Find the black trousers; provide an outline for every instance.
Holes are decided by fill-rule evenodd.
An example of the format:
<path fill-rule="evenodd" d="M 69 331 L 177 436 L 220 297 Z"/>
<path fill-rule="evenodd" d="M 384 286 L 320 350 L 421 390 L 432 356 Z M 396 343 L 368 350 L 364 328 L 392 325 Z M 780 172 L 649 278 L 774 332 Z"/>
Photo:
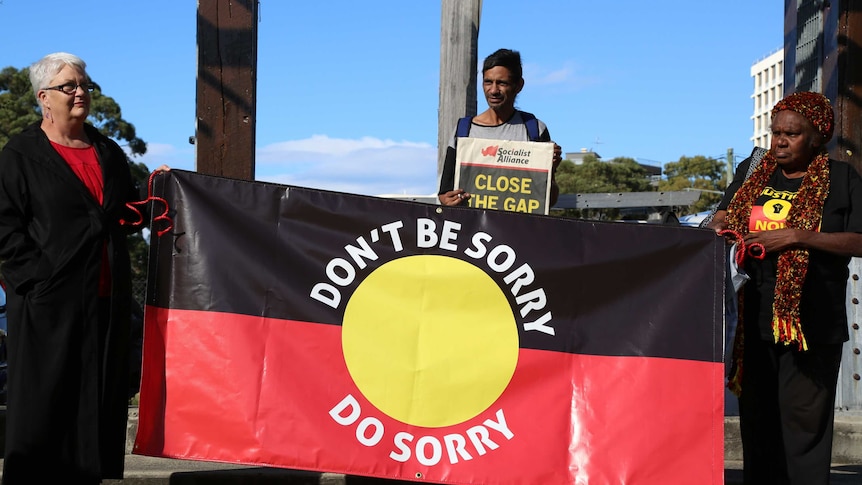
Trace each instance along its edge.
<path fill-rule="evenodd" d="M 795 345 L 788 346 L 746 337 L 743 361 L 742 392 L 740 398 L 740 419 L 744 466 L 744 484 L 749 485 L 823 485 L 829 484 L 833 429 L 835 395 L 843 344 L 810 345 L 809 351 L 798 351 Z"/>

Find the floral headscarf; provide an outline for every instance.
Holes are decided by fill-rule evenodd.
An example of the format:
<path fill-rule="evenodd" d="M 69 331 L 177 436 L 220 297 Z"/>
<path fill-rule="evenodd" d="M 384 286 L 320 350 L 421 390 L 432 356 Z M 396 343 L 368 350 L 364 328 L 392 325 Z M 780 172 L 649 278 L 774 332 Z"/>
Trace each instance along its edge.
<path fill-rule="evenodd" d="M 828 99 L 822 94 L 811 92 L 797 92 L 786 97 L 777 103 L 773 108 L 771 112 L 773 119 L 779 111 L 786 110 L 794 111 L 800 114 L 808 120 L 818 131 L 823 137 L 823 142 L 824 146 L 832 137 L 834 128 L 834 115 L 832 107 Z"/>

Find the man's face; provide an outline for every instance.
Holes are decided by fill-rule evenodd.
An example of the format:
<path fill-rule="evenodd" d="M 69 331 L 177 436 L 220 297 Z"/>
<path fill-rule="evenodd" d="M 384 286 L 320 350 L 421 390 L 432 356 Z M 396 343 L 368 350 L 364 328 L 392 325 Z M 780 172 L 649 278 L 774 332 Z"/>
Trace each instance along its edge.
<path fill-rule="evenodd" d="M 523 80 L 515 82 L 512 78 L 511 72 L 506 67 L 498 66 L 485 71 L 483 75 L 483 90 L 489 107 L 495 111 L 499 110 L 514 109 L 515 98 L 523 86 Z"/>

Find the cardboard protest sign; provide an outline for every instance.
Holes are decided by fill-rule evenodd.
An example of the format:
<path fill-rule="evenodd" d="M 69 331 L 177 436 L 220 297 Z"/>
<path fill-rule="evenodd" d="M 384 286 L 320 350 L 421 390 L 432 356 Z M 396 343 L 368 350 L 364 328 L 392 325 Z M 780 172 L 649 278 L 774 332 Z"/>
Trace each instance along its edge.
<path fill-rule="evenodd" d="M 547 214 L 550 207 L 550 192 L 553 157 L 553 143 L 545 142 L 529 142 L 462 137 L 457 139 L 455 179 L 455 187 L 463 189 L 473 196 L 467 201 L 470 207 L 536 214 Z"/>

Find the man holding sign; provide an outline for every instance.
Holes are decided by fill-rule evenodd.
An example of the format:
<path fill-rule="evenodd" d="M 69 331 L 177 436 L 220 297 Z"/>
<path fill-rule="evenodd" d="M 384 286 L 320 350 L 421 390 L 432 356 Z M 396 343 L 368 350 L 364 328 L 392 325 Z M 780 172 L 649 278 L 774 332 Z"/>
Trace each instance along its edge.
<path fill-rule="evenodd" d="M 515 109 L 515 99 L 524 86 L 520 53 L 507 49 L 500 49 L 486 58 L 483 65 L 483 90 L 489 109 L 473 118 L 460 121 L 459 126 L 448 147 L 438 196 L 441 204 L 451 206 L 463 204 L 471 199 L 472 195 L 460 187 L 455 187 L 456 173 L 456 142 L 458 137 L 464 137 L 521 142 L 552 142 L 547 127 L 532 115 Z M 524 212 L 531 212 L 532 204 L 528 198 L 515 198 L 511 196 L 518 194 L 522 196 L 530 194 L 535 186 L 529 177 L 512 177 L 488 172 L 477 184 L 507 193 L 515 202 L 505 207 L 503 202 L 485 198 L 477 207 L 494 208 Z M 551 206 L 556 203 L 559 189 L 552 175 L 561 160 L 561 147 L 553 143 L 549 196 L 541 198 Z M 517 151 L 522 155 L 509 158 L 527 158 L 524 148 L 509 148 L 514 155 Z M 471 186 L 476 182 L 475 178 L 470 181 Z M 499 150 L 499 143 L 495 148 Z"/>

